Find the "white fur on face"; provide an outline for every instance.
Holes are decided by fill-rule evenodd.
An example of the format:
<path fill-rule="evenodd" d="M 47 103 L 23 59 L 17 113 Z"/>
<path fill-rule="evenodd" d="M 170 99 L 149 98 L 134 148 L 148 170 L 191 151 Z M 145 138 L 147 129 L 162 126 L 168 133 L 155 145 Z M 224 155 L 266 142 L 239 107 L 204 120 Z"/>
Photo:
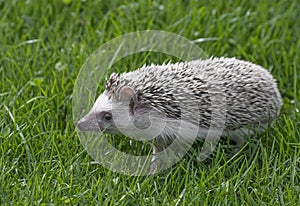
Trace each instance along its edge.
<path fill-rule="evenodd" d="M 99 122 L 96 115 L 103 111 L 110 111 L 112 107 L 111 100 L 108 99 L 108 97 L 105 92 L 99 96 L 91 109 L 87 114 L 78 121 L 77 126 L 80 130 L 85 131 L 100 131 Z"/>
<path fill-rule="evenodd" d="M 97 99 L 93 106 L 93 108 L 91 110 L 95 112 L 107 111 L 112 110 L 112 101 L 109 99 L 107 94 L 105 93 L 107 92 L 103 92 Z"/>

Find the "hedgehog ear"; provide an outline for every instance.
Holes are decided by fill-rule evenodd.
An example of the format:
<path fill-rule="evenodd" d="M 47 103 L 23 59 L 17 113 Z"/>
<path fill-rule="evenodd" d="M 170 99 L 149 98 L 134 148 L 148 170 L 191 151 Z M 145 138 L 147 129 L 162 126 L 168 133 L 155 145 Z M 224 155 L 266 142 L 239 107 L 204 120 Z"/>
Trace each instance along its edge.
<path fill-rule="evenodd" d="M 137 97 L 136 93 L 134 89 L 128 86 L 124 86 L 120 91 L 119 96 L 120 96 L 120 100 L 125 102 L 129 102 L 129 106 L 131 114 L 134 115 L 136 111 L 136 108 L 138 104 L 139 99 Z"/>
<path fill-rule="evenodd" d="M 135 97 L 135 93 L 134 89 L 128 86 L 124 86 L 124 88 L 123 86 L 119 93 L 120 100 L 123 101 L 131 101 L 133 97 L 134 99 Z"/>

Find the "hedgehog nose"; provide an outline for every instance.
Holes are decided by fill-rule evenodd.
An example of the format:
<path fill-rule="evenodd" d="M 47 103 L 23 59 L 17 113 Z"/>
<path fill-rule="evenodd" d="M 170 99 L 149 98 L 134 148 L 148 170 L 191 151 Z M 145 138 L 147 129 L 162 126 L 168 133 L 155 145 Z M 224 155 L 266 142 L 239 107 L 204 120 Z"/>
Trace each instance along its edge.
<path fill-rule="evenodd" d="M 82 118 L 77 122 L 77 128 L 81 131 L 100 131 L 99 125 L 98 125 L 95 113 L 91 112 L 90 112 Z"/>
<path fill-rule="evenodd" d="M 77 123 L 77 128 L 82 131 L 88 131 L 86 130 L 87 126 L 87 122 L 82 119 L 84 118 L 80 119 Z"/>

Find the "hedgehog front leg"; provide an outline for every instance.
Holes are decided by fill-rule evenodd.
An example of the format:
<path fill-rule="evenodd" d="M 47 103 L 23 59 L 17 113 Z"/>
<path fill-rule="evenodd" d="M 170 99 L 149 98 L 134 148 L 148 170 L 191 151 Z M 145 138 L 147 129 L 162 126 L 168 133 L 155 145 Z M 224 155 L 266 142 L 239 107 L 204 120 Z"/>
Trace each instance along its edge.
<path fill-rule="evenodd" d="M 151 164 L 149 170 L 150 174 L 153 174 L 157 169 L 157 157 L 158 159 L 157 154 L 159 152 L 157 147 L 155 146 L 153 146 L 152 154 L 153 156 L 151 162 Z"/>
<path fill-rule="evenodd" d="M 235 134 L 231 134 L 230 136 L 230 140 L 234 142 L 235 144 L 235 146 L 233 150 L 229 155 L 229 157 L 230 157 L 234 156 L 243 146 L 244 144 L 244 140 L 245 139 L 241 138 L 241 135 Z"/>

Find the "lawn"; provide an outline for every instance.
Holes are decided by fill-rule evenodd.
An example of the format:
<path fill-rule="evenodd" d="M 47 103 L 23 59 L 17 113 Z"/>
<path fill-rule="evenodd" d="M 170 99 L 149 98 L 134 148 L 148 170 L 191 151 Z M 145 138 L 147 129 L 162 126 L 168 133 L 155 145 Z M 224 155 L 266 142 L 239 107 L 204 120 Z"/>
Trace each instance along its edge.
<path fill-rule="evenodd" d="M 258 1 L 251 0 L 213 1 L 155 1 L 145 0 L 129 1 L 105 0 L 99 1 L 73 0 L 34 0 L 22 1 L 0 1 L 0 205 L 192 205 L 300 205 L 300 115 L 299 111 L 300 91 L 300 4 L 298 0 Z M 284 104 L 280 115 L 274 125 L 265 132 L 249 140 L 238 156 L 227 158 L 226 141 L 219 145 L 217 150 L 207 161 L 199 162 L 195 160 L 197 146 L 193 147 L 189 154 L 173 167 L 159 174 L 148 176 L 128 176 L 111 171 L 96 163 L 84 149 L 76 132 L 72 114 L 72 100 L 73 88 L 81 67 L 92 53 L 100 46 L 114 38 L 126 33 L 148 29 L 172 32 L 196 42 L 210 56 L 220 56 L 235 57 L 261 65 L 268 70 L 277 80 Z M 118 63 L 118 71 L 127 71 L 138 67 L 145 63 L 160 63 L 173 58 L 153 52 L 133 55 Z M 121 144 L 122 149 L 132 149 L 127 143 L 129 139 L 120 137 L 113 143 Z M 104 84 L 99 81 L 100 89 L 103 89 Z"/>

